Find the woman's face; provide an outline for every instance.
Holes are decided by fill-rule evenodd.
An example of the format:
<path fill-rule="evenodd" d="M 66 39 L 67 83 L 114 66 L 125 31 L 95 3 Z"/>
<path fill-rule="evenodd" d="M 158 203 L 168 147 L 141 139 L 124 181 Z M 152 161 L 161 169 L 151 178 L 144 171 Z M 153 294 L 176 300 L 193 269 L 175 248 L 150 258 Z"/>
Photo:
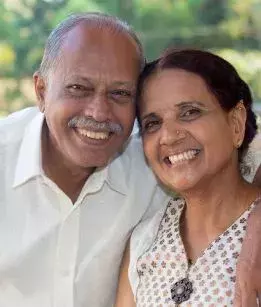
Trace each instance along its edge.
<path fill-rule="evenodd" d="M 144 150 L 148 161 L 153 170 L 162 183 L 174 190 L 181 192 L 209 182 L 215 174 L 225 171 L 232 161 L 237 165 L 237 156 L 235 146 L 238 142 L 238 128 L 232 115 L 235 109 L 228 113 L 221 108 L 216 98 L 209 90 L 203 79 L 198 75 L 179 69 L 165 69 L 149 77 L 145 82 L 140 107 L 140 114 L 142 130 Z"/>

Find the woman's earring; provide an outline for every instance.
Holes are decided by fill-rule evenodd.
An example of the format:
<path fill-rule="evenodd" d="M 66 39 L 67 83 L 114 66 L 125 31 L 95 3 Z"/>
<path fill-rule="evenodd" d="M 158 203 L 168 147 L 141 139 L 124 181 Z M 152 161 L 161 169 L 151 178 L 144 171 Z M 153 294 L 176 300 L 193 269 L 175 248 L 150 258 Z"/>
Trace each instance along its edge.
<path fill-rule="evenodd" d="M 241 144 L 242 146 L 242 142 L 243 141 L 239 140 L 236 145 L 236 148 L 240 148 Z"/>

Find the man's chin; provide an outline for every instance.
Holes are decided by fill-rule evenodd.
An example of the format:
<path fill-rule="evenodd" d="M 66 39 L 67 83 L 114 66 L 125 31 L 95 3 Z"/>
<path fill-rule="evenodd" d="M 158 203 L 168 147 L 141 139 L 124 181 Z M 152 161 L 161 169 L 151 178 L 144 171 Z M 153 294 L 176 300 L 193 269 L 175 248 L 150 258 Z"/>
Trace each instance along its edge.
<path fill-rule="evenodd" d="M 105 167 L 113 161 L 121 152 L 122 146 L 120 146 L 115 142 L 114 144 L 110 144 L 109 149 L 108 147 L 102 148 L 91 147 L 81 148 L 75 146 L 70 148 L 70 152 L 69 156 L 71 161 L 76 167 L 79 166 L 82 168 L 103 168 Z"/>
<path fill-rule="evenodd" d="M 106 166 L 111 162 L 112 158 L 103 158 L 101 159 L 91 159 L 79 161 L 78 162 L 76 165 L 78 165 L 85 169 L 89 169 L 93 168 L 94 169 L 107 167 Z"/>

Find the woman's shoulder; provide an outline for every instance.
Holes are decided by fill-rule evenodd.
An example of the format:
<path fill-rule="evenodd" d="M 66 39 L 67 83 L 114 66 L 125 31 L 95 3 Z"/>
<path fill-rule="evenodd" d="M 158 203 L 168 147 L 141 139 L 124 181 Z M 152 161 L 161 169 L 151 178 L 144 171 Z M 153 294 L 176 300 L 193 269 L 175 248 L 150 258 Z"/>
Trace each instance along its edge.
<path fill-rule="evenodd" d="M 165 205 L 163 205 L 161 209 L 156 212 L 153 217 L 143 220 L 136 226 L 131 236 L 130 243 L 130 252 L 133 257 L 137 258 L 147 250 L 153 243 L 164 224 L 168 219 L 173 221 L 179 217 L 180 213 L 183 208 L 185 203 L 184 199 L 177 197 L 170 197 L 165 200 Z"/>
<path fill-rule="evenodd" d="M 135 228 L 131 236 L 131 248 L 136 248 L 137 244 L 142 245 L 143 248 L 154 240 L 157 235 L 158 231 L 163 219 L 167 216 L 171 215 L 174 216 L 180 211 L 184 204 L 184 199 L 177 197 L 168 197 L 165 201 L 165 203 L 160 210 L 159 210 L 150 218 L 141 221 Z"/>
<path fill-rule="evenodd" d="M 153 217 L 142 220 L 135 228 L 131 236 L 130 241 L 130 255 L 129 274 L 129 278 L 133 293 L 135 293 L 138 285 L 138 278 L 136 266 L 139 257 L 143 255 L 151 246 L 157 237 L 159 231 L 161 226 L 165 219 L 170 216 L 175 217 L 175 215 L 179 213 L 181 207 L 184 203 L 184 200 L 178 197 L 173 198 L 169 198 L 165 200 L 165 205 L 163 205 L 161 209 L 156 212 Z"/>

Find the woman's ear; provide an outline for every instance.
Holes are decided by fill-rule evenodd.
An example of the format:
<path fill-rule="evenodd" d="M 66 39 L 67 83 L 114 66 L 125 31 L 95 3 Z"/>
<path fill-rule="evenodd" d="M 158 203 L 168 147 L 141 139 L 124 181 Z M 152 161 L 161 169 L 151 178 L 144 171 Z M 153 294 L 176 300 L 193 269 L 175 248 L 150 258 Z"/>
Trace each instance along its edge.
<path fill-rule="evenodd" d="M 239 148 L 242 144 L 244 139 L 246 122 L 247 114 L 246 109 L 244 105 L 242 100 L 240 100 L 236 106 L 230 111 L 229 115 L 229 119 L 233 135 L 233 141 L 235 148 Z"/>
<path fill-rule="evenodd" d="M 33 76 L 34 82 L 34 86 L 37 99 L 37 104 L 41 112 L 44 113 L 45 107 L 45 94 L 46 84 L 43 78 L 40 74 L 39 71 L 36 71 Z"/>

